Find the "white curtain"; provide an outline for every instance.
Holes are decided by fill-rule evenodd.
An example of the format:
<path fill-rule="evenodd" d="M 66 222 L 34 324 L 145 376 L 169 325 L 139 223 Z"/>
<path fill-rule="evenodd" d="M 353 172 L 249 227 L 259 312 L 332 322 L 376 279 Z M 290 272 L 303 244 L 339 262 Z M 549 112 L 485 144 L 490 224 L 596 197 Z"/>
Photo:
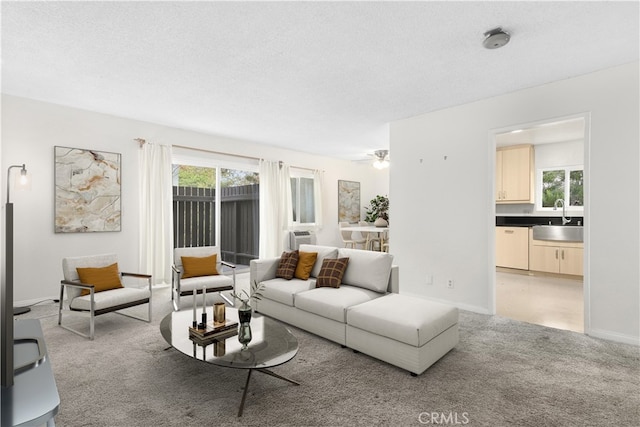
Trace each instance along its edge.
<path fill-rule="evenodd" d="M 286 234 L 293 223 L 292 200 L 289 167 L 276 161 L 260 160 L 259 166 L 260 180 L 260 225 L 259 248 L 259 258 L 269 258 L 279 256 L 284 249 Z"/>
<path fill-rule="evenodd" d="M 314 188 L 314 210 L 315 224 L 317 229 L 320 230 L 323 228 L 323 207 L 322 203 L 323 197 L 323 190 L 324 172 L 320 170 L 313 170 Z"/>
<path fill-rule="evenodd" d="M 173 243 L 172 220 L 172 175 L 171 146 L 150 143 L 146 143 L 141 147 L 140 164 L 140 232 L 139 239 L 140 257 L 139 262 L 141 271 L 152 275 L 154 283 L 171 283 L 171 264 Z"/>
<path fill-rule="evenodd" d="M 285 164 L 281 164 L 280 185 L 282 197 L 280 199 L 280 210 L 282 214 L 280 218 L 282 234 L 280 239 L 281 247 L 277 255 L 280 255 L 285 246 L 285 240 L 288 236 L 288 232 L 293 228 L 293 209 L 290 167 Z"/>

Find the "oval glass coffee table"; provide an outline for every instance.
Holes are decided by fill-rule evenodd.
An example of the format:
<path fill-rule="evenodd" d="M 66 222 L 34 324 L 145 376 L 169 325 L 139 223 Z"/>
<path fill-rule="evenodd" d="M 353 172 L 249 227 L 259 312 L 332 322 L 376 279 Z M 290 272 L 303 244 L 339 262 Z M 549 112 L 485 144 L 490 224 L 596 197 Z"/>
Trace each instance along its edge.
<path fill-rule="evenodd" d="M 253 371 L 257 371 L 286 381 L 295 385 L 299 383 L 274 373 L 268 369 L 285 363 L 294 358 L 298 351 L 298 341 L 285 326 L 274 320 L 254 313 L 250 322 L 252 335 L 252 339 L 248 344 L 247 348 L 243 350 L 237 334 L 230 337 L 196 342 L 190 338 L 189 328 L 192 324 L 193 318 L 193 310 L 185 310 L 171 313 L 164 317 L 160 324 L 160 330 L 163 337 L 173 348 L 192 358 L 216 365 L 224 367 L 248 370 L 247 377 L 238 413 L 238 417 L 242 416 L 244 406 L 250 379 Z M 226 319 L 238 322 L 237 309 L 226 307 Z M 214 317 L 210 306 L 207 312 L 210 320 Z M 202 309 L 197 309 L 196 318 L 201 319 Z"/>

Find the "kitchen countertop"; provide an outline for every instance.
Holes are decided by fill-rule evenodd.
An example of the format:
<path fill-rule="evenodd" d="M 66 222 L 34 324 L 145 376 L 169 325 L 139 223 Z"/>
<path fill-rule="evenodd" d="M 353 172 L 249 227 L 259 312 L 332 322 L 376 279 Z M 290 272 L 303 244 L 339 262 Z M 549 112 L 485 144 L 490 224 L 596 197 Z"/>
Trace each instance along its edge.
<path fill-rule="evenodd" d="M 496 216 L 496 226 L 525 227 L 531 227 L 535 225 L 562 225 L 562 218 L 559 216 Z M 584 218 L 581 216 L 571 217 L 571 221 L 568 225 L 584 225 Z"/>

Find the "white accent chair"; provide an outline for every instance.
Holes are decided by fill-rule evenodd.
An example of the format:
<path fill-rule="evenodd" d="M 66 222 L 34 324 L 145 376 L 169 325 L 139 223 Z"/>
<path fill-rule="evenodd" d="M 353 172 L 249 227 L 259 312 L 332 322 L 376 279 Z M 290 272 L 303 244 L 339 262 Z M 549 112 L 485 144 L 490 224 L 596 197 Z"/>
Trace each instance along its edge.
<path fill-rule="evenodd" d="M 206 246 L 202 247 L 174 248 L 174 262 L 172 268 L 172 290 L 171 295 L 173 302 L 174 310 L 179 312 L 180 306 L 180 297 L 188 295 L 193 295 L 195 289 L 197 295 L 202 293 L 202 289 L 206 287 L 206 292 L 219 293 L 222 298 L 230 305 L 234 305 L 233 301 L 220 292 L 229 290 L 235 292 L 236 278 L 235 265 L 221 260 L 220 252 L 218 246 Z M 219 274 L 217 275 L 183 278 L 184 268 L 182 262 L 182 257 L 206 257 L 214 254 L 217 254 L 217 261 L 216 268 Z M 227 267 L 232 273 L 231 277 L 227 275 L 223 274 L 223 267 Z"/>
<path fill-rule="evenodd" d="M 382 238 L 382 242 L 381 251 L 386 252 L 387 252 L 388 254 L 390 245 L 389 238 L 389 234 L 388 232 L 384 232 Z"/>
<path fill-rule="evenodd" d="M 350 227 L 351 223 L 344 221 L 339 222 L 340 234 L 342 240 L 346 248 L 351 248 L 356 249 L 356 245 L 362 245 L 364 249 L 366 242 L 366 238 L 362 236 L 362 234 L 358 231 L 358 235 L 354 236 L 355 232 L 347 230 L 342 230 L 343 227 Z"/>
<path fill-rule="evenodd" d="M 150 323 L 152 315 L 151 299 L 152 293 L 152 275 L 119 272 L 120 279 L 124 287 L 97 292 L 94 290 L 94 285 L 80 282 L 77 268 L 99 268 L 109 266 L 117 262 L 117 254 L 98 255 L 64 258 L 62 262 L 64 280 L 61 280 L 58 320 L 58 325 L 85 338 L 94 339 L 95 323 L 95 317 L 106 313 L 115 312 L 122 315 Z M 78 330 L 62 324 L 63 312 L 67 311 L 88 314 L 89 318 L 89 334 L 85 334 Z M 130 314 L 119 312 L 119 310 L 148 303 L 148 314 L 147 319 Z M 139 283 L 141 279 L 147 282 L 148 286 L 140 287 Z M 64 307 L 65 288 L 67 292 L 67 308 Z M 130 280 L 124 281 L 125 277 L 137 279 L 135 285 Z M 83 290 L 89 291 L 89 295 L 80 295 Z"/>
<path fill-rule="evenodd" d="M 366 242 L 365 243 L 364 247 L 368 250 L 373 250 L 375 249 L 376 241 L 380 246 L 381 240 L 377 233 L 367 232 L 363 232 L 362 234 L 364 237 Z M 370 226 L 369 222 L 363 221 L 359 221 L 359 226 Z"/>

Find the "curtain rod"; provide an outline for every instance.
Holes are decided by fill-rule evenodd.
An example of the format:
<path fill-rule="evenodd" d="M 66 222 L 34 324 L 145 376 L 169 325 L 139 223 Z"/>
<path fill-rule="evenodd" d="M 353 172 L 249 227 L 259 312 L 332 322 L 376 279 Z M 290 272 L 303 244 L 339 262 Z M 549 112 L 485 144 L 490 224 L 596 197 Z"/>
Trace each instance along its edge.
<path fill-rule="evenodd" d="M 227 153 L 216 151 L 210 150 L 179 145 L 172 145 L 174 147 L 191 150 L 204 152 L 213 154 L 217 154 L 242 158 L 253 160 L 263 160 L 261 158 L 250 156 L 234 154 Z M 293 168 L 311 171 L 315 171 L 316 169 L 309 168 L 305 167 L 295 166 L 289 166 Z M 138 142 L 141 148 L 147 141 L 141 138 L 137 138 L 133 140 Z M 281 166 L 282 165 L 283 161 L 280 161 Z"/>
<path fill-rule="evenodd" d="M 233 154 L 216 151 L 198 148 L 188 147 L 189 146 L 176 145 L 172 145 L 172 147 L 180 148 L 185 149 L 203 152 L 214 154 L 218 154 L 228 156 L 232 156 L 237 157 L 254 160 L 261 160 L 261 158 L 250 156 Z"/>
<path fill-rule="evenodd" d="M 181 148 L 185 149 L 198 151 L 229 156 L 237 157 L 254 160 L 264 160 L 261 158 L 250 156 L 234 154 L 210 150 L 179 145 L 173 145 L 173 147 Z M 290 166 L 291 167 L 304 170 L 313 171 L 316 169 L 297 166 Z M 282 165 L 284 163 L 281 161 L 278 162 Z"/>

